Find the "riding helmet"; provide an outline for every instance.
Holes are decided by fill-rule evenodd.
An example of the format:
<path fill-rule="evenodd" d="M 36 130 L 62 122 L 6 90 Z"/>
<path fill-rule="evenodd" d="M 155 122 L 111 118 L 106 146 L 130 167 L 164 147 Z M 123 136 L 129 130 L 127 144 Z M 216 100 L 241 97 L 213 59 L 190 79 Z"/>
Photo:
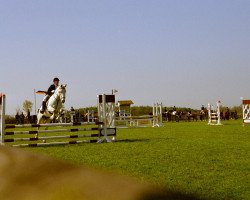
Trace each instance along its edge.
<path fill-rule="evenodd" d="M 57 77 L 53 79 L 53 83 L 55 81 L 60 81 L 59 78 L 57 78 Z"/>

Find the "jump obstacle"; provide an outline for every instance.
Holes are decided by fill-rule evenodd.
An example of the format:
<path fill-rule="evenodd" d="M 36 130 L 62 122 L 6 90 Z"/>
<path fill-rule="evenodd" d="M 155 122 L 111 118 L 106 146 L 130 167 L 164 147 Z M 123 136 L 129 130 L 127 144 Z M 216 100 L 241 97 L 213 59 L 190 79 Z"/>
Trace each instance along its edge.
<path fill-rule="evenodd" d="M 124 116 L 120 117 L 117 119 L 116 120 L 117 125 L 115 126 L 118 128 L 141 127 L 158 127 L 162 126 L 162 103 L 154 103 L 152 109 L 152 115 L 138 116 Z"/>
<path fill-rule="evenodd" d="M 250 100 L 244 100 L 243 98 L 242 103 L 243 117 L 243 126 L 248 123 L 250 123 Z"/>
<path fill-rule="evenodd" d="M 94 114 L 94 110 L 88 110 L 85 116 L 87 116 L 87 122 L 94 122 L 95 120 Z"/>
<path fill-rule="evenodd" d="M 4 145 L 8 143 L 16 142 L 11 146 L 20 147 L 36 147 L 41 146 L 64 145 L 69 144 L 92 143 L 100 143 L 104 141 L 111 142 L 116 140 L 116 127 L 111 125 L 107 117 L 106 111 L 110 109 L 109 102 L 109 95 L 102 94 L 98 96 L 98 108 L 103 111 L 99 113 L 99 121 L 97 122 L 66 123 L 37 124 L 11 125 L 5 125 L 5 118 L 6 96 L 0 94 L 0 144 Z M 50 127 L 59 127 L 61 129 L 45 130 L 39 130 L 37 129 L 43 127 L 47 128 Z M 81 140 L 70 140 L 73 138 L 92 138 L 95 137 L 95 139 Z M 28 128 L 32 130 L 19 131 L 13 131 L 17 128 L 19 129 L 24 128 Z M 69 133 L 73 133 L 78 132 L 81 134 L 75 134 L 63 135 L 60 133 Z M 71 127 L 72 126 L 77 126 L 77 128 L 66 128 L 64 129 L 60 127 Z M 78 126 L 84 126 L 82 125 L 89 126 L 84 128 L 78 128 Z M 90 131 L 92 133 L 83 134 L 84 131 Z M 24 135 L 24 137 L 10 137 L 18 135 L 16 136 Z M 46 134 L 57 133 L 57 135 L 48 135 Z M 35 135 L 34 137 L 30 138 L 29 137 L 30 134 Z M 88 127 L 91 125 L 97 125 L 97 127 Z M 35 141 L 43 141 L 38 143 L 32 143 Z M 62 141 L 62 139 L 68 139 L 68 141 Z M 47 140 L 54 140 L 51 142 L 47 142 Z M 24 141 L 30 143 L 20 143 Z M 11 131 L 5 131 L 9 129 L 11 129 Z M 109 116 L 110 114 L 113 112 L 109 112 Z M 96 131 L 94 134 L 92 131 Z M 37 130 L 34 130 L 35 127 Z M 40 135 L 44 134 L 44 136 Z M 114 137 L 111 139 L 110 137 Z"/>
<path fill-rule="evenodd" d="M 98 99 L 97 97 L 98 103 L 97 101 L 98 111 L 99 121 L 103 122 L 106 128 L 104 131 L 105 132 L 104 137 L 99 140 L 99 142 L 102 142 L 106 140 L 107 142 L 111 142 L 110 138 L 107 137 L 107 127 L 111 129 L 116 129 L 115 122 L 115 95 L 111 94 L 113 95 L 105 95 L 105 97 L 104 99 L 102 95 L 98 95 Z M 116 140 L 116 138 L 113 139 Z"/>
<path fill-rule="evenodd" d="M 155 103 L 153 107 L 153 127 L 158 127 L 162 126 L 162 103 Z"/>
<path fill-rule="evenodd" d="M 221 103 L 222 102 L 218 101 L 216 103 L 216 109 L 214 109 L 214 106 L 209 103 L 208 106 L 208 125 L 223 125 L 221 124 L 220 109 Z"/>

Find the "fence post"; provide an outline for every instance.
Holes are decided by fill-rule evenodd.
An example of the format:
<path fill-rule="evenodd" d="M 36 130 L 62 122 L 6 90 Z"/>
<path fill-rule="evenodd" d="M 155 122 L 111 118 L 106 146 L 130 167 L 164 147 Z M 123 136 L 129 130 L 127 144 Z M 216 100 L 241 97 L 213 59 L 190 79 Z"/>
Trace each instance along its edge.
<path fill-rule="evenodd" d="M 1 114 L 0 118 L 1 116 L 0 133 L 1 131 L 0 144 L 3 145 L 4 145 L 5 128 L 5 110 L 6 96 L 4 94 L 0 94 L 0 105 L 1 111 L 0 116 Z"/>
<path fill-rule="evenodd" d="M 100 98 L 99 101 L 99 107 L 101 110 L 99 111 L 102 111 L 98 114 L 100 114 L 99 118 L 102 119 L 103 124 L 102 126 L 102 130 L 104 131 L 103 135 L 105 135 L 100 139 L 99 139 L 97 143 L 101 143 L 105 141 L 108 142 L 112 142 L 110 138 L 108 138 L 107 133 L 107 115 L 106 111 L 107 111 L 106 99 L 106 95 L 104 94 L 100 97 L 102 97 L 101 99 L 101 103 L 102 103 L 100 106 Z"/>
<path fill-rule="evenodd" d="M 220 101 L 218 101 L 217 104 L 217 125 L 221 125 L 221 121 L 220 110 Z"/>

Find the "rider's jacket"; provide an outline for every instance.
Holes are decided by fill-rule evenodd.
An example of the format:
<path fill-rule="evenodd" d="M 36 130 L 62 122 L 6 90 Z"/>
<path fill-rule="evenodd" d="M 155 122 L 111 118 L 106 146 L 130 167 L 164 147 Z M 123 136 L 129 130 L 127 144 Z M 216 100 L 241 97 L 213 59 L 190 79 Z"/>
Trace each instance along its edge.
<path fill-rule="evenodd" d="M 53 83 L 48 89 L 47 93 L 48 95 L 52 95 L 54 91 L 56 88 L 56 87 Z"/>

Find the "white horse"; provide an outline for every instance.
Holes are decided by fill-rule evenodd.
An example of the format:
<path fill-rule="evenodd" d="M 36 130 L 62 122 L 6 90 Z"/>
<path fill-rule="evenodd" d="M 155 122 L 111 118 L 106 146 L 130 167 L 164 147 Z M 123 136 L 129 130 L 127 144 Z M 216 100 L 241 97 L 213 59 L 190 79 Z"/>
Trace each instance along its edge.
<path fill-rule="evenodd" d="M 45 123 L 49 123 L 53 120 L 57 118 L 59 118 L 61 109 L 62 111 L 63 103 L 65 103 L 66 95 L 66 86 L 68 85 L 61 85 L 57 87 L 54 93 L 49 99 L 47 103 L 47 107 L 43 113 L 40 112 L 41 108 L 38 110 L 37 117 L 37 124 Z"/>

